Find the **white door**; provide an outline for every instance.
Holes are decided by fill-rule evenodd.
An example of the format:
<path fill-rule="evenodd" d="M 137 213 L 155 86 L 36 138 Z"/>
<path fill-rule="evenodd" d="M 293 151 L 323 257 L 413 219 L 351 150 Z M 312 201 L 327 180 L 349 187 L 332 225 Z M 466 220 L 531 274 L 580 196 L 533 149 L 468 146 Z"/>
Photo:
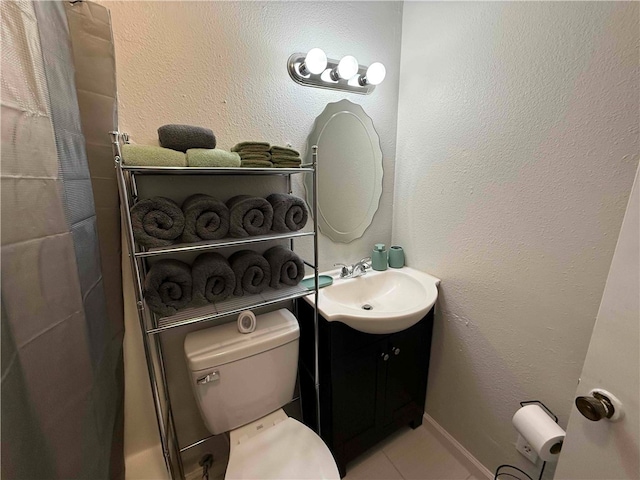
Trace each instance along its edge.
<path fill-rule="evenodd" d="M 576 396 L 589 396 L 589 392 L 595 388 L 604 389 L 616 396 L 623 404 L 624 417 L 615 423 L 605 419 L 597 421 L 588 420 L 574 407 L 570 416 L 567 432 L 554 479 L 559 480 L 577 479 L 584 480 L 640 479 L 640 421 L 639 408 L 640 386 L 640 223 L 640 183 L 637 173 L 618 241 L 577 391 Z"/>

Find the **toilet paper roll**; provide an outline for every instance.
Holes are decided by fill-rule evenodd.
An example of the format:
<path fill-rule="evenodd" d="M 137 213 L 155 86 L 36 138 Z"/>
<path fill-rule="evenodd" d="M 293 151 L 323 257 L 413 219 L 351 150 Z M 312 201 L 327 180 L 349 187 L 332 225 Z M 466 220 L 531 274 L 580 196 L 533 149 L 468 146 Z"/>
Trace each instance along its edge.
<path fill-rule="evenodd" d="M 518 410 L 515 414 L 512 420 L 514 426 L 518 432 L 522 435 L 537 454 L 545 461 L 552 461 L 558 458 L 565 435 L 565 431 L 538 405 L 526 405 Z"/>
<path fill-rule="evenodd" d="M 256 328 L 256 317 L 252 311 L 242 311 L 238 316 L 237 324 L 239 332 L 244 334 L 253 332 Z"/>

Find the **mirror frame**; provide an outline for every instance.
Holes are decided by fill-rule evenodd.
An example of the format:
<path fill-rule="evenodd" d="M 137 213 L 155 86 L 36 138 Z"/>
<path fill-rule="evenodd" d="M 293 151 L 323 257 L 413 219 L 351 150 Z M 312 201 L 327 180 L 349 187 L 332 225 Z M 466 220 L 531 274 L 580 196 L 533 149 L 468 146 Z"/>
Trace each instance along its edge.
<path fill-rule="evenodd" d="M 336 102 L 327 104 L 324 110 L 317 118 L 307 140 L 307 149 L 306 153 L 307 163 L 312 163 L 312 145 L 318 145 L 318 163 L 316 172 L 318 176 L 322 160 L 322 150 L 318 144 L 326 127 L 333 118 L 340 113 L 347 112 L 357 117 L 366 130 L 371 144 L 373 155 L 374 181 L 371 202 L 365 215 L 355 223 L 354 228 L 350 231 L 343 232 L 335 230 L 328 222 L 323 214 L 320 201 L 318 203 L 318 225 L 321 232 L 335 242 L 348 243 L 362 236 L 371 223 L 379 207 L 382 192 L 383 178 L 383 157 L 379 137 L 376 131 L 372 120 L 361 106 L 346 99 Z M 306 174 L 304 182 L 308 205 L 313 205 L 313 174 Z M 318 193 L 321 189 L 321 185 L 318 185 Z"/>

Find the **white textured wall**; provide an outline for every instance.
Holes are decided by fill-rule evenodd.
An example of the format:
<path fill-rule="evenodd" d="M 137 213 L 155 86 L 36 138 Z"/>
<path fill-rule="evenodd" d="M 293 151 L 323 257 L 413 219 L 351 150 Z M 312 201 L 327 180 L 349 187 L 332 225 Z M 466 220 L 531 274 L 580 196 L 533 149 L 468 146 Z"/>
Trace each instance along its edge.
<path fill-rule="evenodd" d="M 157 144 L 157 127 L 169 123 L 183 123 L 207 126 L 216 134 L 219 147 L 227 149 L 243 140 L 262 140 L 281 145 L 289 143 L 302 152 L 316 116 L 322 112 L 326 104 L 346 98 L 361 105 L 372 119 L 380 138 L 384 159 L 384 192 L 374 221 L 363 237 L 349 244 L 337 244 L 322 236 L 320 240 L 321 267 L 326 268 L 337 262 L 354 262 L 370 251 L 375 242 L 390 242 L 393 187 L 402 10 L 401 2 L 189 2 L 105 1 L 111 11 L 115 42 L 118 84 L 120 129 L 129 132 L 137 143 Z M 336 58 L 352 53 L 363 65 L 379 61 L 387 66 L 388 77 L 370 96 L 300 86 L 290 79 L 286 67 L 288 57 L 295 52 L 305 52 L 315 46 L 323 48 L 329 57 Z M 300 181 L 296 193 L 305 196 Z"/>
<path fill-rule="evenodd" d="M 362 238 L 347 245 L 334 243 L 320 235 L 320 266 L 325 269 L 335 262 L 353 262 L 366 255 L 377 242 L 390 243 L 401 35 L 402 2 L 170 2 L 102 1 L 111 11 L 115 43 L 118 84 L 120 130 L 129 132 L 136 143 L 157 144 L 157 127 L 167 123 L 183 123 L 207 126 L 216 133 L 219 147 L 227 149 L 242 140 L 263 140 L 282 145 L 290 143 L 302 152 L 314 121 L 328 103 L 345 98 L 361 105 L 372 119 L 380 137 L 383 154 L 384 182 L 380 207 L 371 225 Z M 387 78 L 372 95 L 366 96 L 299 86 L 290 79 L 286 69 L 287 58 L 294 52 L 304 52 L 315 46 L 323 48 L 332 59 L 351 53 L 364 65 L 380 60 L 387 66 Z M 127 453 L 135 453 L 157 439 L 151 404 L 141 401 L 149 397 L 147 383 L 135 383 L 141 373 L 136 365 L 145 361 L 140 348 L 135 351 L 136 337 L 128 340 L 127 382 Z M 182 436 L 188 441 L 203 428 L 195 410 L 176 414 L 180 418 L 192 417 L 193 423 Z M 181 339 L 173 338 L 168 346 L 180 372 L 183 367 Z M 185 391 L 183 408 L 196 409 L 189 391 Z M 137 318 L 127 315 L 127 331 L 138 329 Z M 300 247 L 309 254 L 311 242 L 300 239 Z M 301 179 L 296 179 L 296 193 L 304 196 Z M 132 296 L 134 291 L 127 289 L 126 294 Z"/>
<path fill-rule="evenodd" d="M 394 214 L 393 243 L 406 247 L 408 264 L 442 278 L 435 329 L 426 411 L 492 471 L 502 462 L 518 464 L 537 475 L 513 448 L 516 436 L 510 420 L 520 400 L 541 399 L 556 413 L 565 427 L 586 352 L 638 160 L 638 31 L 638 3 L 474 2 L 407 2 L 404 6 Z"/>

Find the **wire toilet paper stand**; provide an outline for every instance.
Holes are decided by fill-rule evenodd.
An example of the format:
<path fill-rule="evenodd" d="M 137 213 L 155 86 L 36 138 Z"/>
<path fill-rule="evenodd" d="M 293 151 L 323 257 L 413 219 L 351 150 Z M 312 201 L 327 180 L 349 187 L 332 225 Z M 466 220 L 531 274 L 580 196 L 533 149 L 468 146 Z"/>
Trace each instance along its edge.
<path fill-rule="evenodd" d="M 519 468 L 508 464 L 503 464 L 497 468 L 494 476 L 494 480 L 505 480 L 508 478 L 519 480 L 534 480 L 531 476 Z M 542 402 L 538 400 L 531 400 L 529 401 L 524 401 L 520 402 L 521 407 L 534 404 L 539 406 L 558 424 L 558 417 Z M 543 461 L 541 470 L 537 480 L 541 480 L 544 473 L 547 461 Z M 519 476 L 519 474 L 525 475 L 523 477 Z"/>

